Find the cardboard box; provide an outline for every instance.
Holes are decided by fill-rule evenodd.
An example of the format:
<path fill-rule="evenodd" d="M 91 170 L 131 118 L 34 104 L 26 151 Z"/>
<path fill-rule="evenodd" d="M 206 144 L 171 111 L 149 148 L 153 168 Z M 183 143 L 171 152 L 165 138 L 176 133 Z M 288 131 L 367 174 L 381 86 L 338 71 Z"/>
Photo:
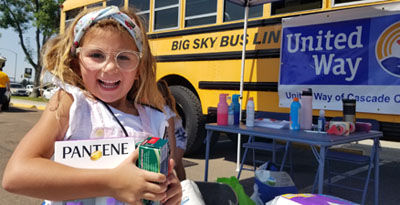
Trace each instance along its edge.
<path fill-rule="evenodd" d="M 139 152 L 138 167 L 152 172 L 161 173 L 167 176 L 168 174 L 168 141 L 160 138 L 154 137 L 149 137 L 141 143 L 140 143 L 139 147 Z M 142 200 L 144 205 L 160 205 L 161 203 L 157 201 Z"/>
<path fill-rule="evenodd" d="M 138 148 L 139 148 L 139 152 L 138 167 L 146 170 L 158 173 L 162 173 L 166 175 L 168 174 L 168 142 L 167 140 L 155 137 L 149 137 L 141 143 L 140 144 Z"/>
<path fill-rule="evenodd" d="M 94 169 L 115 168 L 131 154 L 135 149 L 135 142 L 134 138 L 128 137 L 123 137 L 121 138 L 114 138 L 94 139 L 82 140 L 60 141 L 56 141 L 55 146 L 54 161 L 73 167 L 80 168 Z"/>
<path fill-rule="evenodd" d="M 120 138 L 115 138 L 93 139 L 83 140 L 57 141 L 55 144 L 54 161 L 66 165 L 77 168 L 94 169 L 109 169 L 117 167 L 122 162 L 135 150 L 135 142 L 134 138 L 128 137 L 122 137 Z M 80 199 L 69 201 L 63 201 L 51 202 L 45 201 L 45 204 L 57 205 L 70 204 L 88 205 L 105 204 L 111 204 L 122 205 L 123 203 L 118 201 L 111 197 L 103 196 L 105 197 L 100 197 Z"/>

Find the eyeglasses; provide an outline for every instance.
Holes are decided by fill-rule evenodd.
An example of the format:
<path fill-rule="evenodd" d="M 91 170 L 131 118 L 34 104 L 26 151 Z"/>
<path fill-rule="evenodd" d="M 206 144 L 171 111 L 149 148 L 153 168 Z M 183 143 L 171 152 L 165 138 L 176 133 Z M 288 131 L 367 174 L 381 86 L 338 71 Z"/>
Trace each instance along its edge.
<path fill-rule="evenodd" d="M 82 63 L 84 64 L 87 69 L 94 70 L 99 70 L 105 67 L 109 60 L 111 53 L 114 57 L 114 60 L 119 69 L 128 71 L 129 70 L 134 70 L 138 67 L 141 57 L 141 53 L 134 51 L 130 50 L 126 50 L 117 52 L 106 52 L 99 48 L 93 48 L 79 47 L 76 51 L 80 58 Z"/>

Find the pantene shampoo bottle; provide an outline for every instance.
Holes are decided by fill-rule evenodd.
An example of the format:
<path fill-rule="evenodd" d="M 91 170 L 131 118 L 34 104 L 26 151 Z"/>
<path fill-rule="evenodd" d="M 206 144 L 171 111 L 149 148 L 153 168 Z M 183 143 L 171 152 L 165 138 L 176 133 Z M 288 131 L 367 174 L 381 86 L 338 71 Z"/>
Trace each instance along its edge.
<path fill-rule="evenodd" d="M 300 120 L 300 127 L 301 129 L 310 130 L 312 129 L 312 92 L 311 88 L 307 89 L 302 91 L 301 100 Z"/>
<path fill-rule="evenodd" d="M 228 94 L 220 94 L 219 98 L 219 102 L 217 108 L 217 124 L 220 125 L 227 125 L 228 123 L 228 105 L 226 101 L 226 96 L 227 98 Z"/>

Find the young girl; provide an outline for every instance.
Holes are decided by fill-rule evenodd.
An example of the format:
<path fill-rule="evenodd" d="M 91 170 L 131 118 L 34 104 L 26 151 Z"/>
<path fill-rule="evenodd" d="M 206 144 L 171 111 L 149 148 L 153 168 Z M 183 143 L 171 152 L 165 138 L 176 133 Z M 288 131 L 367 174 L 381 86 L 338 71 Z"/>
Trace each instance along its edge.
<path fill-rule="evenodd" d="M 120 201 L 132 204 L 141 204 L 142 199 L 160 201 L 166 204 L 180 204 L 182 192 L 179 180 L 172 172 L 174 162 L 170 159 L 168 176 L 143 170 L 134 165 L 139 155 L 137 150 L 126 160 L 114 169 L 80 169 L 62 165 L 51 160 L 55 142 L 61 140 L 74 140 L 94 138 L 133 136 L 137 142 L 150 134 L 156 137 L 163 137 L 166 124 L 165 115 L 160 111 L 164 105 L 164 100 L 158 91 L 155 79 L 155 61 L 150 51 L 144 28 L 135 14 L 129 10 L 120 10 L 114 6 L 105 8 L 89 9 L 79 14 L 66 32 L 47 43 L 43 53 L 43 66 L 57 78 L 57 83 L 61 88 L 51 99 L 42 116 L 34 127 L 24 136 L 11 157 L 4 172 L 3 187 L 10 192 L 56 201 L 103 196 L 110 196 Z"/>
<path fill-rule="evenodd" d="M 175 99 L 174 98 L 169 90 L 167 82 L 161 79 L 157 84 L 160 91 L 165 99 L 166 103 L 164 110 L 167 116 L 168 121 L 168 125 L 167 134 L 170 144 L 171 151 L 171 155 L 176 163 L 175 168 L 176 173 L 178 177 L 178 179 L 182 181 L 186 179 L 186 175 L 185 170 L 183 166 L 182 160 L 186 147 L 187 138 L 186 133 L 182 125 L 182 121 L 177 112 L 176 109 Z"/>

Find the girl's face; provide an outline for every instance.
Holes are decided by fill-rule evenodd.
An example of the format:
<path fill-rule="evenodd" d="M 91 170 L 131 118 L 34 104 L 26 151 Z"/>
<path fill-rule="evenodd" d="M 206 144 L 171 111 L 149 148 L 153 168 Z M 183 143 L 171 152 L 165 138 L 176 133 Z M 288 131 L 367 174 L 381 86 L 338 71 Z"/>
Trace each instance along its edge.
<path fill-rule="evenodd" d="M 138 51 L 138 50 L 133 40 L 127 32 L 122 33 L 108 30 L 98 32 L 88 31 L 83 40 L 81 46 L 82 49 L 93 48 L 104 51 L 105 55 L 108 56 L 108 60 L 101 69 L 92 69 L 87 67 L 82 61 L 82 56 L 79 55 L 80 60 L 79 61 L 81 75 L 86 88 L 91 94 L 116 108 L 123 108 L 120 106 L 125 106 L 127 101 L 126 98 L 128 93 L 137 77 L 139 67 L 132 70 L 123 70 L 119 68 L 115 59 L 115 55 L 121 51 Z M 99 58 L 97 53 L 94 57 Z"/>

